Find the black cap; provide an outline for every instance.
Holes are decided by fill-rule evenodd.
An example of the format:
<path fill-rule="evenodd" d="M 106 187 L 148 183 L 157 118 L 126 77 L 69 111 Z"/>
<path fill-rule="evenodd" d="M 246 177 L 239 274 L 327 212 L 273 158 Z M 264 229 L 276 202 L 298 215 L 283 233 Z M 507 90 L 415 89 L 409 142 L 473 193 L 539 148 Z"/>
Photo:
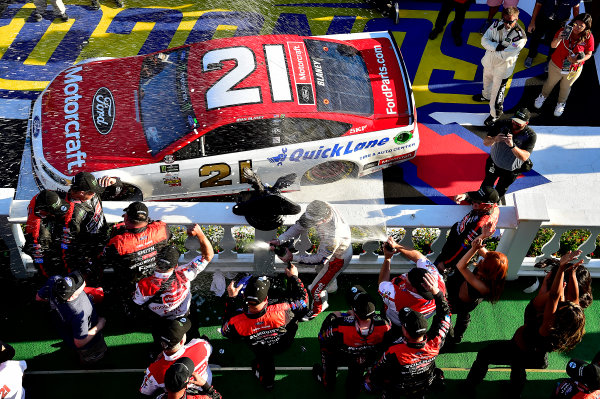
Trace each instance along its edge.
<path fill-rule="evenodd" d="M 330 217 L 332 212 L 331 206 L 327 203 L 319 200 L 315 200 L 309 203 L 304 214 L 300 217 L 299 222 L 303 227 L 308 227 L 316 225 L 320 221 L 326 219 Z"/>
<path fill-rule="evenodd" d="M 13 359 L 15 355 L 15 349 L 10 345 L 1 341 L 0 342 L 0 363 Z"/>
<path fill-rule="evenodd" d="M 168 392 L 178 392 L 187 387 L 189 381 L 195 369 L 195 363 L 188 357 L 181 357 L 174 362 L 166 371 L 164 377 L 164 381 L 165 387 Z"/>
<path fill-rule="evenodd" d="M 347 296 L 349 305 L 350 305 L 353 311 L 360 319 L 364 320 L 372 316 L 375 312 L 375 305 L 373 300 L 371 296 L 366 292 L 362 286 L 358 285 L 353 285 L 350 289 Z"/>
<path fill-rule="evenodd" d="M 126 213 L 129 220 L 137 222 L 145 222 L 149 220 L 149 215 L 147 206 L 141 202 L 133 202 L 126 208 L 122 210 Z"/>
<path fill-rule="evenodd" d="M 416 290 L 419 295 L 425 299 L 432 300 L 434 295 L 423 287 L 424 277 L 428 272 L 427 270 L 419 267 L 415 267 L 407 273 L 407 277 L 410 283 Z"/>
<path fill-rule="evenodd" d="M 191 321 L 187 318 L 183 317 L 178 319 L 172 320 L 167 320 L 162 329 L 160 336 L 160 341 L 163 348 L 168 349 L 175 347 L 182 340 L 184 336 L 189 330 L 191 327 Z"/>
<path fill-rule="evenodd" d="M 99 185 L 95 177 L 91 173 L 87 172 L 79 172 L 74 176 L 71 187 L 71 190 L 76 191 L 95 192 L 93 193 L 101 194 L 105 189 Z"/>
<path fill-rule="evenodd" d="M 56 192 L 49 190 L 42 190 L 35 198 L 34 212 L 37 213 L 41 211 L 44 211 L 54 215 L 58 215 L 66 213 L 69 208 L 69 203 L 61 198 Z"/>
<path fill-rule="evenodd" d="M 491 203 L 498 203 L 499 199 L 499 195 L 496 189 L 489 186 L 485 186 L 476 191 L 467 192 L 468 197 L 472 202 Z"/>
<path fill-rule="evenodd" d="M 168 245 L 159 251 L 157 258 L 156 265 L 157 270 L 164 272 L 173 268 L 177 267 L 180 254 L 179 250 L 173 245 Z"/>
<path fill-rule="evenodd" d="M 515 113 L 512 119 L 513 120 L 518 123 L 522 125 L 528 123 L 530 119 L 530 113 L 528 109 L 526 108 L 522 108 L 515 112 Z"/>
<path fill-rule="evenodd" d="M 428 323 L 424 316 L 420 313 L 413 310 L 407 307 L 405 307 L 398 312 L 400 321 L 402 325 L 408 333 L 412 338 L 418 338 L 423 335 L 427 332 Z"/>
<path fill-rule="evenodd" d="M 580 383 L 584 384 L 588 389 L 594 391 L 600 389 L 600 367 L 596 364 L 593 363 L 589 364 L 583 361 L 575 359 L 571 359 L 567 364 L 566 371 L 569 376 Z"/>
<path fill-rule="evenodd" d="M 248 282 L 244 292 L 245 302 L 252 304 L 258 304 L 263 302 L 267 298 L 270 285 L 269 279 L 265 276 L 253 276 Z"/>
<path fill-rule="evenodd" d="M 57 300 L 61 302 L 65 302 L 83 285 L 84 281 L 83 277 L 79 271 L 72 272 L 68 276 L 57 279 L 54 283 L 52 289 L 53 295 Z"/>

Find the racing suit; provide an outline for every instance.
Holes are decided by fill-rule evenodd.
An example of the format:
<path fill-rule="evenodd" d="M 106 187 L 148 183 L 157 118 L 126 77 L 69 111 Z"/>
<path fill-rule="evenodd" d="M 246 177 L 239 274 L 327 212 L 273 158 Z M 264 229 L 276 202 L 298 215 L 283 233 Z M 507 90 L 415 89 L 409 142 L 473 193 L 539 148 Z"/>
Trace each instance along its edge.
<path fill-rule="evenodd" d="M 290 297 L 282 300 L 278 303 L 266 305 L 260 313 L 249 313 L 246 307 L 241 307 L 240 296 L 234 298 L 228 297 L 226 304 L 224 322 L 221 331 L 224 337 L 243 340 L 255 354 L 256 358 L 253 362 L 253 370 L 263 386 L 268 387 L 273 385 L 275 373 L 274 355 L 287 349 L 292 343 L 298 328 L 298 319 L 306 313 L 308 305 L 308 294 L 301 280 L 295 276 L 287 277 L 287 282 L 289 289 Z"/>
<path fill-rule="evenodd" d="M 155 342 L 160 342 L 161 327 L 165 320 L 171 320 L 183 317 L 188 317 L 192 323 L 192 332 L 197 331 L 198 324 L 195 315 L 190 314 L 191 296 L 190 285 L 197 275 L 205 269 L 208 263 L 202 256 L 198 256 L 189 263 L 179 266 L 171 272 L 164 272 L 155 271 L 153 276 L 146 277 L 140 280 L 136 285 L 133 302 L 149 311 L 150 323 L 152 327 L 152 332 Z"/>
<path fill-rule="evenodd" d="M 84 203 L 73 201 L 67 201 L 68 209 L 61 215 L 48 216 L 42 219 L 34 213 L 37 195 L 32 198 L 28 207 L 28 217 L 26 226 L 24 252 L 33 257 L 35 264 L 44 276 L 48 277 L 57 274 L 66 274 L 84 267 L 89 264 L 89 259 L 97 256 L 98 252 L 97 247 L 98 243 L 105 244 L 106 232 L 99 233 L 89 232 L 89 214 Z M 65 200 L 65 193 L 58 192 L 59 196 Z"/>
<path fill-rule="evenodd" d="M 212 374 L 208 362 L 210 356 L 212 352 L 212 347 L 209 342 L 203 339 L 193 339 L 172 355 L 168 355 L 161 351 L 158 359 L 149 366 L 146 370 L 143 382 L 140 388 L 140 392 L 144 395 L 155 397 L 156 394 L 165 391 L 164 378 L 167 369 L 178 359 L 182 357 L 189 357 L 194 363 L 196 372 L 211 385 L 212 381 Z"/>
<path fill-rule="evenodd" d="M 490 100 L 490 115 L 494 118 L 498 118 L 503 112 L 504 93 L 508 79 L 512 74 L 520 51 L 525 46 L 527 39 L 526 34 L 517 23 L 508 31 L 502 21 L 498 20 L 492 23 L 483 36 L 481 40 L 482 45 L 486 51 L 484 56 L 481 61 L 484 68 L 483 75 L 483 89 L 482 93 L 483 97 Z"/>
<path fill-rule="evenodd" d="M 572 379 L 562 379 L 557 382 L 556 387 L 550 399 L 600 399 L 600 390 L 591 391 L 584 385 Z"/>
<path fill-rule="evenodd" d="M 103 268 L 112 267 L 115 272 L 115 295 L 113 299 L 120 301 L 120 305 L 123 305 L 123 310 L 127 313 L 127 308 L 131 301 L 131 296 L 135 289 L 135 284 L 144 277 L 151 275 L 154 271 L 158 252 L 167 245 L 172 234 L 165 223 L 161 221 L 153 221 L 141 228 L 128 230 L 123 223 L 118 224 L 113 227 L 113 235 L 104 250 L 101 260 Z"/>
<path fill-rule="evenodd" d="M 333 211 L 331 218 L 323 223 L 317 224 L 315 228 L 319 239 L 319 246 L 315 254 L 303 254 L 297 253 L 293 255 L 293 261 L 305 264 L 314 264 L 318 274 L 308 288 L 312 298 L 312 312 L 311 316 L 315 316 L 322 312 L 327 305 L 327 288 L 347 266 L 352 258 L 351 235 L 350 228 L 334 208 L 329 208 Z M 308 229 L 297 222 L 277 238 L 281 242 L 289 241 L 297 238 Z"/>
<path fill-rule="evenodd" d="M 361 388 L 364 372 L 379 359 L 392 339 L 390 333 L 391 327 L 389 321 L 377 314 L 370 319 L 370 326 L 366 334 L 362 333 L 358 327 L 356 317 L 353 313 L 347 313 L 333 312 L 325 318 L 318 336 L 320 345 L 322 367 L 323 371 L 322 380 L 325 388 L 334 388 L 336 381 L 336 375 L 338 364 L 348 364 L 348 374 L 346 382 L 346 397 L 357 397 Z"/>
<path fill-rule="evenodd" d="M 441 289 L 434 297 L 437 310 L 430 328 L 422 342 L 408 342 L 404 337 L 400 339 L 385 352 L 381 358 L 373 368 L 368 376 L 366 385 L 367 389 L 382 388 L 386 398 L 394 398 L 404 395 L 410 398 L 419 398 L 424 396 L 435 379 L 442 371 L 436 368 L 435 360 L 443 344 L 450 327 L 450 310 Z"/>
<path fill-rule="evenodd" d="M 456 265 L 461 258 L 468 252 L 474 239 L 480 235 L 484 226 L 491 221 L 492 225 L 491 232 L 494 232 L 500 213 L 498 205 L 494 204 L 489 210 L 477 210 L 473 209 L 451 227 L 450 232 L 440 254 L 436 259 L 434 263 L 441 270 L 448 270 L 451 274 L 455 269 Z"/>
<path fill-rule="evenodd" d="M 427 318 L 431 317 L 436 310 L 436 301 L 425 299 L 412 289 L 407 286 L 408 279 L 407 274 L 403 274 L 394 278 L 390 281 L 385 281 L 381 282 L 378 289 L 384 303 L 387 318 L 392 322 L 394 330 L 401 329 L 401 324 L 397 312 L 405 307 L 408 307 L 420 313 Z M 443 294 L 446 295 L 446 287 L 442 277 L 435 266 L 426 258 L 423 257 L 417 261 L 416 267 L 425 269 L 430 273 L 434 274 L 438 279 L 438 287 Z"/>

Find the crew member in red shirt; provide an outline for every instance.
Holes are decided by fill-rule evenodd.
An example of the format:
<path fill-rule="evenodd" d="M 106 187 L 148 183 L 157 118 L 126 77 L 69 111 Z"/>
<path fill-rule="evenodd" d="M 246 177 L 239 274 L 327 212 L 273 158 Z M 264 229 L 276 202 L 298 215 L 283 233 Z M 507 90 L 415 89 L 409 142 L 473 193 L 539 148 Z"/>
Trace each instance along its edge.
<path fill-rule="evenodd" d="M 254 353 L 256 357 L 252 362 L 252 369 L 255 375 L 265 389 L 272 390 L 275 374 L 274 355 L 282 352 L 291 346 L 297 331 L 299 318 L 303 317 L 308 311 L 308 294 L 302 282 L 298 277 L 298 269 L 291 263 L 285 270 L 289 297 L 281 299 L 274 303 L 270 303 L 268 296 L 271 281 L 265 276 L 253 276 L 248 282 L 246 286 L 242 284 L 235 286 L 234 280 L 230 283 L 227 289 L 228 296 L 225 311 L 224 324 L 222 328 L 222 335 L 228 338 L 243 340 Z M 238 294 L 244 289 L 242 306 L 238 306 Z"/>
<path fill-rule="evenodd" d="M 395 398 L 403 395 L 413 399 L 424 398 L 431 386 L 435 383 L 443 383 L 443 373 L 435 364 L 435 360 L 443 344 L 450 327 L 450 312 L 448 304 L 443 294 L 438 287 L 435 276 L 429 273 L 424 278 L 423 287 L 433 295 L 436 303 L 436 313 L 429 331 L 427 331 L 428 322 L 420 313 L 408 308 L 401 309 L 399 315 L 402 325 L 403 338 L 399 340 L 387 350 L 365 379 L 365 387 L 369 390 L 383 390 L 385 397 Z"/>
<path fill-rule="evenodd" d="M 195 365 L 194 370 L 199 376 L 210 384 L 212 383 L 212 374 L 208 364 L 209 357 L 212 352 L 212 348 L 209 342 L 204 339 L 192 339 L 186 345 L 186 333 L 190 330 L 191 324 L 190 320 L 185 318 L 173 320 L 167 325 L 165 325 L 160 335 L 163 351 L 159 354 L 157 359 L 147 368 L 140 391 L 144 395 L 155 398 L 157 394 L 165 391 L 165 373 L 174 362 L 180 358 L 187 357 L 191 359 Z"/>
<path fill-rule="evenodd" d="M 313 365 L 313 376 L 328 389 L 334 390 L 338 365 L 348 365 L 348 375 L 346 381 L 346 398 L 357 398 L 361 388 L 364 372 L 370 367 L 381 357 L 388 344 L 392 342 L 391 325 L 387 319 L 376 313 L 373 299 L 361 286 L 357 285 L 351 287 L 347 295 L 348 302 L 352 309 L 346 312 L 332 312 L 324 320 L 318 337 L 321 351 L 321 364 Z"/>

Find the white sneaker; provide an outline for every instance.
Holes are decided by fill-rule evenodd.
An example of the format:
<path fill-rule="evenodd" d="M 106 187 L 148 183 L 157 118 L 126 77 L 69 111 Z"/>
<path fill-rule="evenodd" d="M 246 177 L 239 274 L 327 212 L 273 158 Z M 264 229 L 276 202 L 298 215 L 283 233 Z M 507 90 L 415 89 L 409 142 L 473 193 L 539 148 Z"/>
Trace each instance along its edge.
<path fill-rule="evenodd" d="M 567 103 L 557 103 L 556 107 L 554 111 L 554 115 L 555 117 L 559 117 L 563 114 L 566 104 Z"/>
<path fill-rule="evenodd" d="M 536 109 L 540 109 L 547 98 L 542 95 L 543 94 L 539 94 L 539 95 L 535 100 L 534 105 Z"/>

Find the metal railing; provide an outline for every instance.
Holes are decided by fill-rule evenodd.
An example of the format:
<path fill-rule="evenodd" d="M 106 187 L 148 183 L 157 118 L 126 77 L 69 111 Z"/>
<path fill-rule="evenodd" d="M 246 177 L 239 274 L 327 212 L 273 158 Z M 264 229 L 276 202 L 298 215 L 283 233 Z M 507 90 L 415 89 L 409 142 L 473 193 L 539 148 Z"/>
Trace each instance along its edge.
<path fill-rule="evenodd" d="M 586 255 L 594 251 L 596 238 L 600 232 L 600 217 L 595 210 L 547 209 L 544 195 L 517 192 L 513 194 L 514 206 L 501 206 L 497 228 L 502 231 L 497 250 L 506 254 L 509 261 L 508 279 L 514 279 L 521 275 L 542 275 L 542 271 L 533 267 L 538 259 L 550 256 L 558 250 L 560 237 L 565 232 L 571 229 L 585 229 L 590 231 L 590 237 L 579 247 L 584 252 L 581 256 L 593 277 L 600 277 L 600 259 L 591 259 Z M 362 254 L 354 256 L 345 273 L 374 274 L 378 273 L 383 257 L 375 253 L 384 234 L 384 228 L 404 228 L 406 232 L 400 243 L 412 248 L 414 230 L 421 228 L 436 228 L 440 230 L 439 236 L 431 245 L 432 253 L 428 255 L 432 260 L 440 253 L 450 227 L 470 210 L 470 206 L 440 205 L 374 205 L 336 204 L 335 206 L 349 225 L 365 227 L 366 231 L 378 230 L 378 234 L 362 237 Z M 270 274 L 283 266 L 264 245 L 255 246 L 252 253 L 238 253 L 234 251 L 236 244 L 232 228 L 247 225 L 245 218 L 234 215 L 231 211 L 234 203 L 147 202 L 151 218 L 173 225 L 218 225 L 223 227 L 225 233 L 219 242 L 221 250 L 208 267 L 207 271 L 237 272 L 242 271 Z M 12 273 L 18 277 L 27 277 L 35 271 L 30 257 L 22 253 L 20 249 L 24 241 L 21 225 L 26 222 L 28 201 L 13 200 L 14 189 L 0 189 L 0 232 L 10 251 Z M 541 227 L 551 227 L 556 233 L 542 249 L 543 254 L 538 258 L 525 257 L 537 233 Z M 109 223 L 121 222 L 125 202 L 103 202 L 104 212 Z M 414 265 L 399 255 L 392 259 L 392 272 L 399 273 L 407 270 Z M 267 242 L 275 237 L 275 232 L 256 231 L 255 241 Z M 305 251 L 312 246 L 306 234 L 295 244 L 298 250 Z M 298 216 L 289 216 L 284 219 L 285 224 L 293 224 Z M 314 272 L 314 268 L 300 266 L 300 272 Z"/>

